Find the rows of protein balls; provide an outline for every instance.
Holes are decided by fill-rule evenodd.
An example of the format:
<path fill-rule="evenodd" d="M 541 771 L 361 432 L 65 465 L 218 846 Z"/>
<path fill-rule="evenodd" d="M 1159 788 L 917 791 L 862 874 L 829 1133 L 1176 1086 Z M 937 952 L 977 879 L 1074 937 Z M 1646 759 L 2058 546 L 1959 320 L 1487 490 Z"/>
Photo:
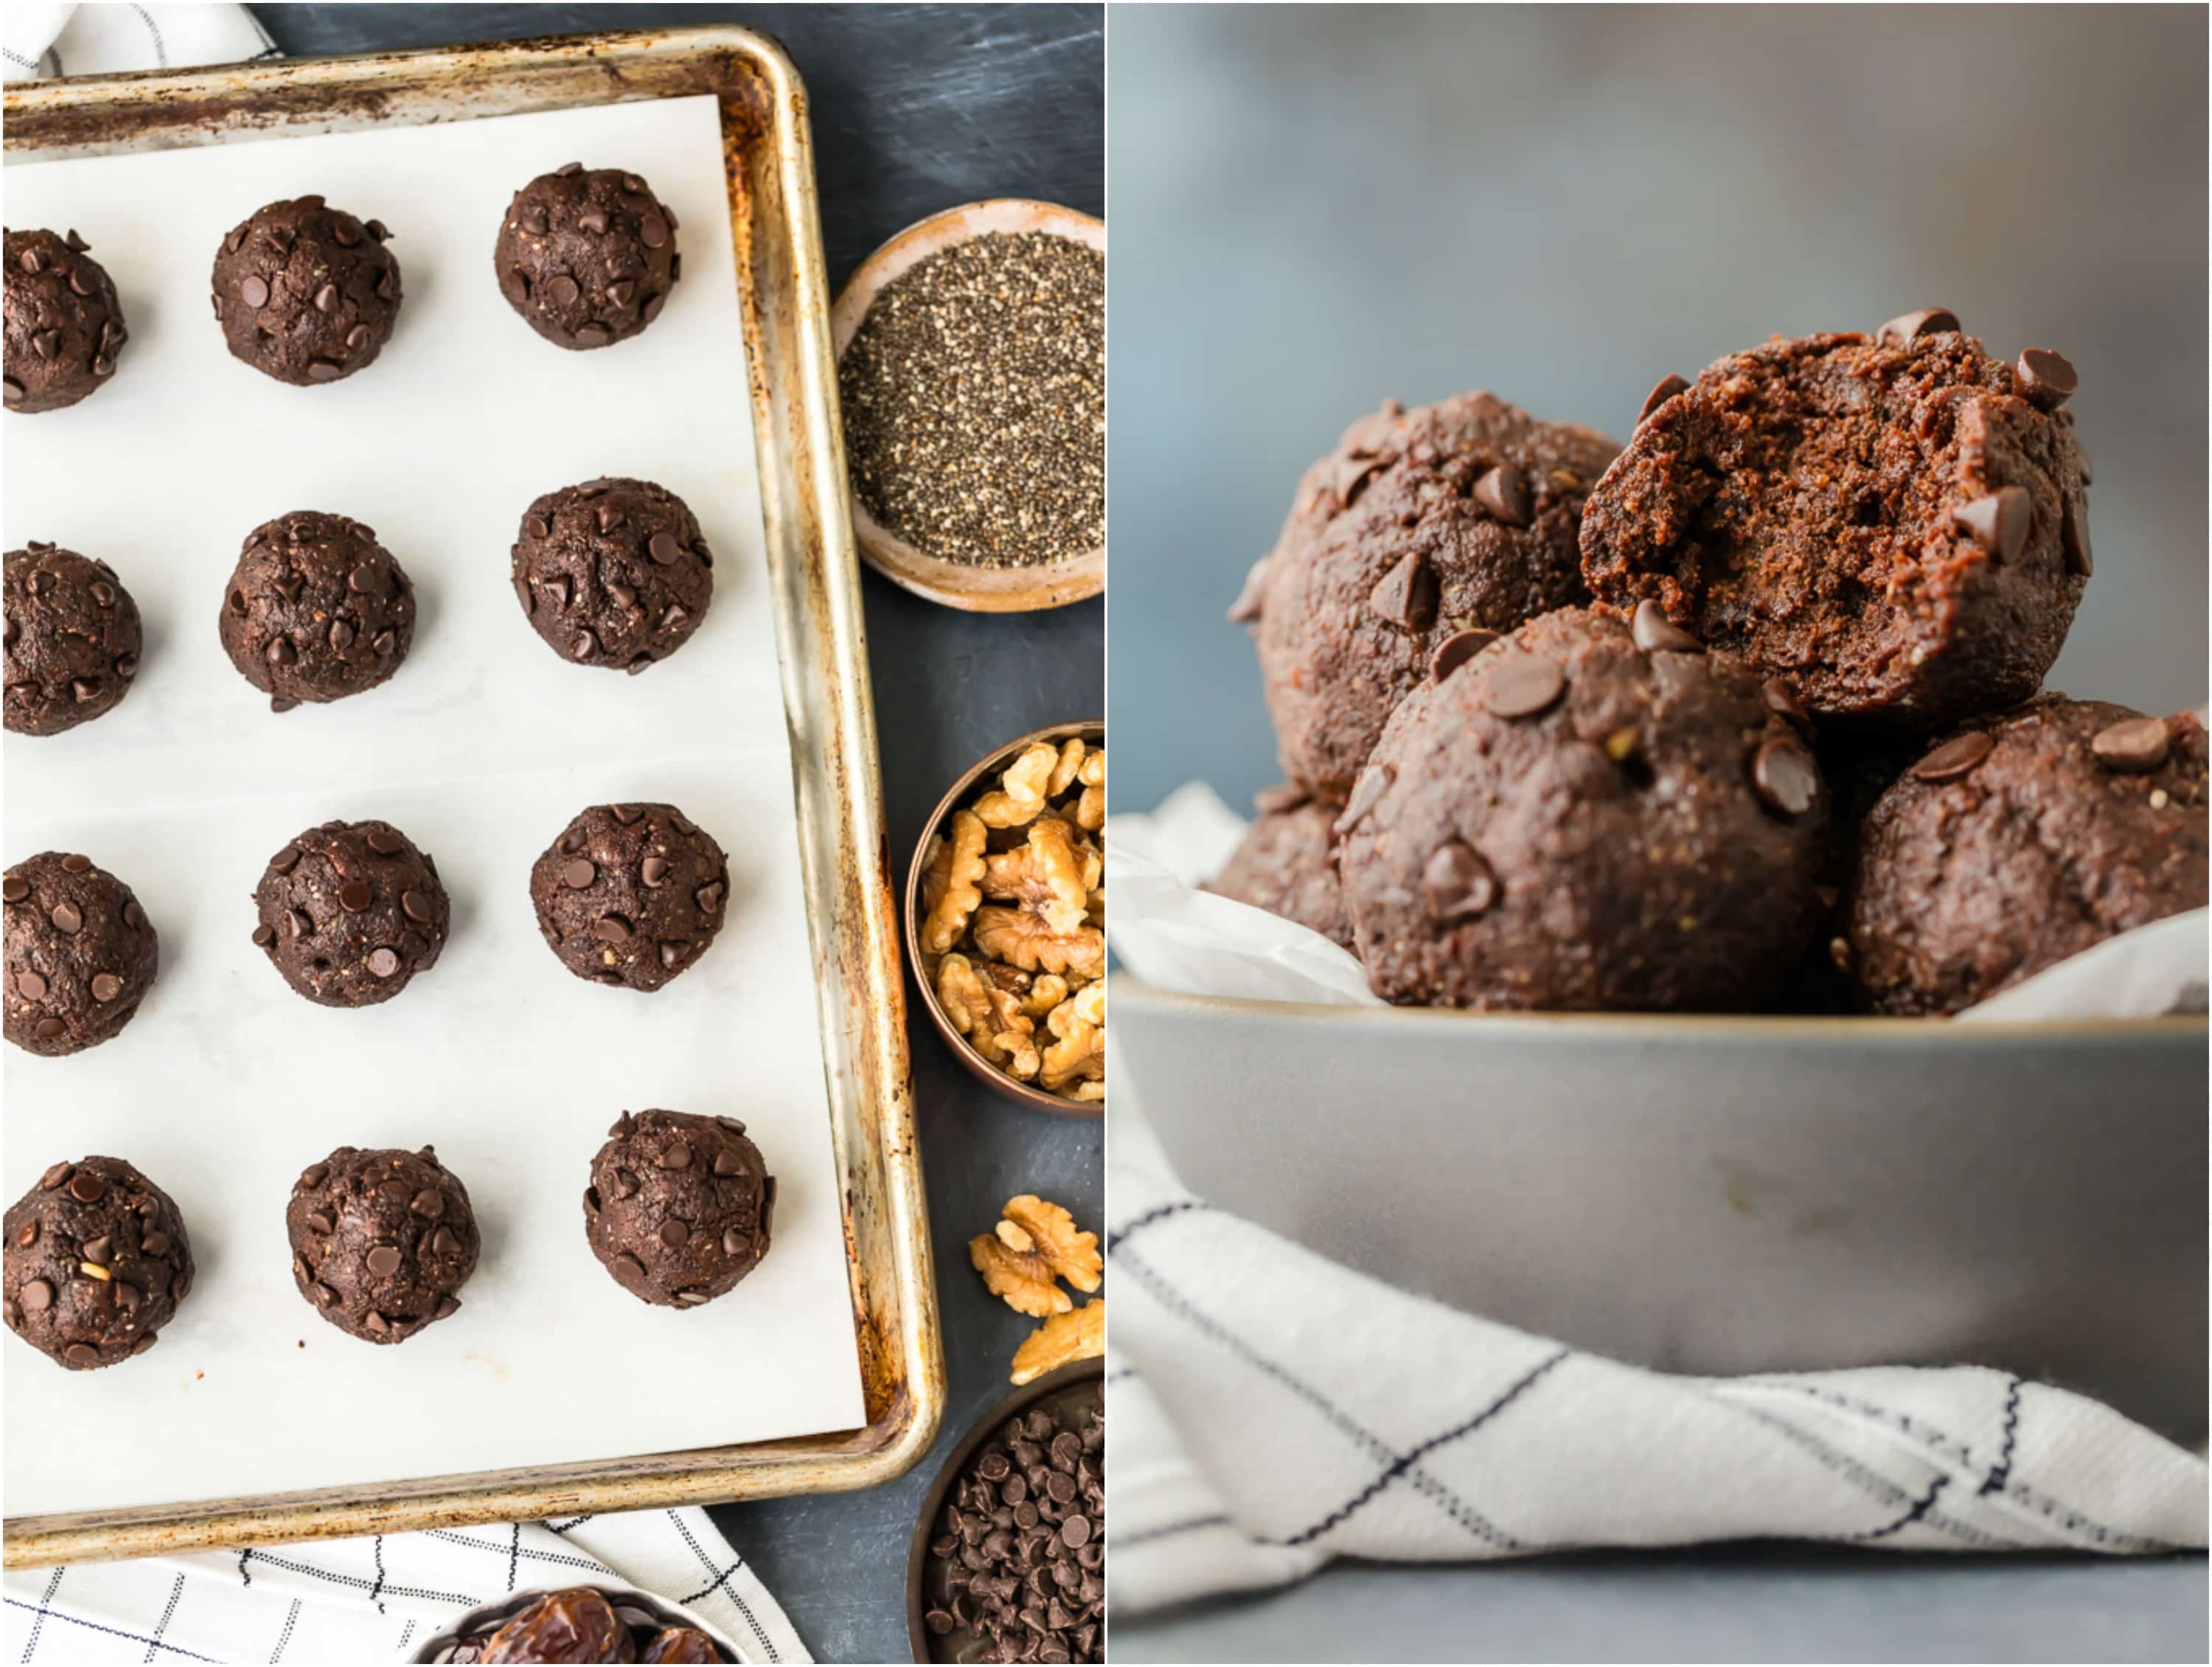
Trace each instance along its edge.
<path fill-rule="evenodd" d="M 677 651 L 697 629 L 713 599 L 712 554 L 692 511 L 674 494 L 651 481 L 601 478 L 541 496 L 526 510 L 510 556 L 513 587 L 529 622 L 546 644 L 574 663 L 639 673 Z M 226 586 L 218 626 L 232 665 L 281 712 L 365 692 L 389 680 L 409 654 L 417 617 L 413 582 L 370 527 L 342 514 L 303 510 L 270 520 L 250 532 Z M 4 556 L 5 667 L 0 709 L 9 732 L 40 736 L 60 733 L 112 710 L 130 691 L 140 669 L 143 636 L 138 605 L 109 563 L 36 540 Z"/>
<path fill-rule="evenodd" d="M 266 204 L 222 237 L 213 263 L 210 300 L 231 355 L 276 380 L 301 386 L 336 381 L 368 368 L 392 338 L 404 302 L 400 265 L 387 246 L 393 234 L 380 219 L 362 220 L 310 194 Z M 511 198 L 495 240 L 494 265 L 498 287 L 520 317 L 548 342 L 581 351 L 635 337 L 660 314 L 681 272 L 675 216 L 637 173 L 571 163 L 532 180 Z M 117 373 L 128 332 L 115 283 L 76 231 L 9 230 L 4 234 L 5 404 L 9 411 L 30 414 L 70 407 L 95 392 Z"/>
<path fill-rule="evenodd" d="M 5 1214 L 0 1309 L 10 1330 L 68 1368 L 89 1371 L 147 1352 L 189 1293 L 196 1273 L 184 1217 L 173 1197 L 125 1160 L 98 1155 L 53 1165 Z M 776 1183 L 741 1121 L 658 1110 L 623 1114 L 592 1159 L 583 1199 L 587 1244 L 622 1288 L 646 1303 L 685 1310 L 726 1294 L 757 1267 L 769 1249 Z M 465 1187 L 427 1145 L 419 1150 L 338 1148 L 305 1169 L 291 1189 L 285 1216 L 295 1284 L 301 1296 L 331 1325 L 371 1343 L 396 1344 L 459 1311 L 459 1293 L 477 1265 L 482 1235 Z"/>
<path fill-rule="evenodd" d="M 715 839 L 670 804 L 626 803 L 591 806 L 576 816 L 532 866 L 529 886 L 542 936 L 563 965 L 581 979 L 649 993 L 659 989 L 702 958 L 722 927 L 730 890 L 727 859 Z M 295 992 L 323 1007 L 362 1007 L 389 1001 L 437 962 L 448 934 L 451 904 L 433 858 L 391 823 L 331 821 L 298 834 L 270 860 L 255 890 L 252 940 Z M 159 971 L 159 934 L 128 884 L 81 855 L 45 851 L 9 868 L 4 878 L 4 986 L 0 992 L 6 1040 L 39 1056 L 69 1056 L 114 1038 L 133 1019 Z"/>

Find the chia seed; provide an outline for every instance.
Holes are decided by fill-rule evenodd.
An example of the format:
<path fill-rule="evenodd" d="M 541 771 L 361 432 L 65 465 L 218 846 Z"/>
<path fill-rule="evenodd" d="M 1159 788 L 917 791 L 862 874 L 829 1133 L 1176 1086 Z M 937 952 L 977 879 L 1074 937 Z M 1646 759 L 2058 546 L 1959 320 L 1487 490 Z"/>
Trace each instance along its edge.
<path fill-rule="evenodd" d="M 957 243 L 921 261 L 878 293 L 838 365 L 851 486 L 874 521 L 927 555 L 969 566 L 1002 568 L 1047 563 L 1104 543 L 1104 256 L 1085 244 L 1054 234 L 990 233 Z"/>

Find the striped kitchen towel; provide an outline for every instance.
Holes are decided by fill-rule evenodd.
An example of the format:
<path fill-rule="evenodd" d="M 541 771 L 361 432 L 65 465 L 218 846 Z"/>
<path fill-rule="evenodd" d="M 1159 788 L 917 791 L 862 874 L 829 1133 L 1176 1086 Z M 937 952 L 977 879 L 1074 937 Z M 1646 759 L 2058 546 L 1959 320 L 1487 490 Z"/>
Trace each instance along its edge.
<path fill-rule="evenodd" d="M 745 1662 L 806 1663 L 812 1658 L 775 1599 L 699 1508 L 592 1516 L 126 1561 L 9 1571 L 4 1579 L 5 1627 L 0 1643 L 11 1661 L 62 1664 L 185 1662 L 313 1664 L 316 1667 L 404 1660 L 462 1614 L 522 1588 L 612 1583 L 648 1591 L 694 1611 L 738 1646 Z"/>
<path fill-rule="evenodd" d="M 246 7 L 236 4 L 59 4 L 34 0 L 10 0 L 0 12 L 5 39 L 0 39 L 0 60 L 7 81 L 227 64 L 282 55 Z"/>
<path fill-rule="evenodd" d="M 1114 1113 L 1108 1264 L 1116 1283 L 1108 1376 L 1113 1421 L 1109 1606 L 1121 1616 L 1203 1596 L 1292 1583 L 1334 1558 L 1463 1562 L 1587 1548 L 1659 1546 L 1767 1536 L 1930 1553 L 2065 1550 L 2135 1555 L 2204 1548 L 2208 1501 L 2206 1462 L 2094 1401 L 1980 1367 L 1874 1369 L 1717 1379 L 1667 1376 L 1585 1354 L 1389 1287 L 1213 1208 L 1178 1187 L 1123 1084 Z"/>

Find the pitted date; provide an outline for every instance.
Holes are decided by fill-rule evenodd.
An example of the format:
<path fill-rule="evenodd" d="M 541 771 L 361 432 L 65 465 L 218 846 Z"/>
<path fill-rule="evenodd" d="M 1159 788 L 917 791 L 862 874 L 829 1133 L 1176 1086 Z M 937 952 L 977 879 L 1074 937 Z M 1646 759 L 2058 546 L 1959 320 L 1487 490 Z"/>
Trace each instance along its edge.
<path fill-rule="evenodd" d="M 724 1659 L 716 1646 L 706 1634 L 695 1627 L 680 1627 L 664 1629 L 653 1638 L 640 1659 L 647 1664 L 717 1664 Z"/>
<path fill-rule="evenodd" d="M 635 1663 L 638 1658 L 635 1641 L 605 1597 L 592 1588 L 576 1588 L 549 1594 L 533 1602 L 503 1625 L 485 1643 L 479 1660 L 487 1664 Z"/>

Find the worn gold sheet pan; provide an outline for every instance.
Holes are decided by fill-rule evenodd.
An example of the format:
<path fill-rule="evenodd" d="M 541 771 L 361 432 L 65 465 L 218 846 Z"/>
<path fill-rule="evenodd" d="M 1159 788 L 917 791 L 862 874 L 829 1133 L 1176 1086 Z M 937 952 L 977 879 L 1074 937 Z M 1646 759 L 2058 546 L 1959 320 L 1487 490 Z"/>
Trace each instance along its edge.
<path fill-rule="evenodd" d="M 438 122 L 705 93 L 718 98 L 749 373 L 769 581 L 775 599 L 835 1151 L 842 1173 L 851 1299 L 868 1423 L 860 1430 L 768 1443 L 281 1495 L 6 1520 L 7 1567 L 871 1487 L 899 1475 L 930 1448 L 943 1414 L 945 1380 L 908 1069 L 895 905 L 888 869 L 859 578 L 848 514 L 806 94 L 794 68 L 774 40 L 739 27 L 590 36 L 19 86 L 4 95 L 4 152 L 9 163 Z"/>

